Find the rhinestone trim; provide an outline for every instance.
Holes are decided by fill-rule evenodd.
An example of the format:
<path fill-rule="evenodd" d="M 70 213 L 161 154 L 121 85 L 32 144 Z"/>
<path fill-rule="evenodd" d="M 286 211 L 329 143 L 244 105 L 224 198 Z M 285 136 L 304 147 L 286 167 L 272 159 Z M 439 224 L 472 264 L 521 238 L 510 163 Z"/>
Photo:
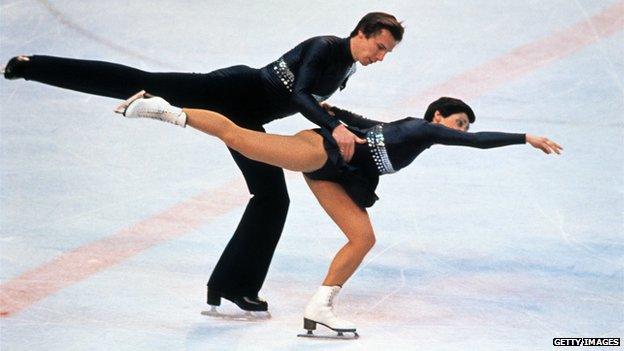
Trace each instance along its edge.
<path fill-rule="evenodd" d="M 285 87 L 289 92 L 292 92 L 295 80 L 295 76 L 292 72 L 283 58 L 280 58 L 272 64 L 273 71 Z"/>
<path fill-rule="evenodd" d="M 378 171 L 380 175 L 392 173 L 396 172 L 391 163 L 385 145 L 383 133 L 383 125 L 376 125 L 370 130 L 366 133 L 366 137 L 368 144 L 370 150 L 374 161 L 377 167 Z"/>

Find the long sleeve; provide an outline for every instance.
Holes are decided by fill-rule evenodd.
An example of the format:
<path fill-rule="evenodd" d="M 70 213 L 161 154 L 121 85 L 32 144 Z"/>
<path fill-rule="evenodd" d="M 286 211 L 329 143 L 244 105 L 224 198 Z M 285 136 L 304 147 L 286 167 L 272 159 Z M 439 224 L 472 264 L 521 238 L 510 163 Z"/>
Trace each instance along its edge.
<path fill-rule="evenodd" d="M 301 113 L 312 122 L 322 127 L 332 130 L 339 125 L 339 121 L 331 116 L 323 109 L 312 95 L 312 89 L 316 80 L 329 57 L 330 51 L 329 43 L 323 40 L 317 40 L 311 46 L 306 53 L 298 72 L 296 74 L 297 78 L 294 85 L 291 98 L 293 103 L 296 105 Z"/>
<path fill-rule="evenodd" d="M 385 123 L 367 118 L 352 112 L 345 110 L 339 108 L 334 106 L 330 109 L 335 115 L 336 119 L 337 118 L 349 126 L 355 127 L 361 129 L 366 129 L 377 125 Z"/>
<path fill-rule="evenodd" d="M 485 149 L 517 144 L 523 144 L 527 141 L 525 134 L 508 133 L 498 132 L 480 132 L 474 133 L 464 132 L 438 125 L 428 124 L 425 129 L 426 139 L 433 144 L 454 145 L 459 145 Z"/>

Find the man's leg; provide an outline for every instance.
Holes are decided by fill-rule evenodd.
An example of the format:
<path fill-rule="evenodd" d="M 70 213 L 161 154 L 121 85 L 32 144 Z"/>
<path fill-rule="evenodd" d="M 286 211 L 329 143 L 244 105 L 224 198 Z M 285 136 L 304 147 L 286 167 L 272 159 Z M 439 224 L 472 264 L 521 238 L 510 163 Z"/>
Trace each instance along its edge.
<path fill-rule="evenodd" d="M 253 196 L 248 203 L 242 218 L 232 238 L 226 247 L 212 274 L 208 283 L 209 291 L 223 296 L 256 297 L 264 281 L 275 249 L 280 237 L 286 218 L 289 202 L 283 171 L 279 168 L 255 161 L 246 158 L 234 150 L 230 150 L 232 156 L 243 173 L 250 192 Z"/>
<path fill-rule="evenodd" d="M 150 94 L 163 97 L 175 106 L 197 108 L 210 108 L 214 109 L 224 103 L 232 95 L 230 86 L 241 81 L 248 81 L 247 71 L 243 69 L 224 69 L 205 74 L 189 73 L 153 73 L 144 71 L 131 67 L 110 62 L 74 59 L 50 56 L 33 55 L 20 67 L 19 76 L 25 79 L 85 93 L 121 99 L 125 99 L 141 90 L 145 90 Z"/>
<path fill-rule="evenodd" d="M 238 113 L 233 110 L 244 104 L 248 107 L 262 101 L 262 87 L 258 71 L 245 66 L 235 66 L 203 74 L 173 73 L 149 73 L 130 67 L 107 62 L 72 59 L 48 56 L 31 56 L 28 64 L 22 67 L 22 78 L 86 93 L 124 99 L 141 90 L 167 99 L 171 104 L 182 107 L 205 108 L 221 112 L 238 120 L 250 120 L 249 113 Z M 243 173 L 252 196 L 239 225 L 217 264 L 209 283 L 209 288 L 225 297 L 256 297 L 264 281 L 276 246 L 284 225 L 289 203 L 283 172 L 280 168 L 249 160 L 231 149 L 232 156 Z M 237 300 L 242 308 L 250 309 L 254 306 L 244 305 L 244 300 Z M 265 131 L 261 126 L 251 129 Z"/>

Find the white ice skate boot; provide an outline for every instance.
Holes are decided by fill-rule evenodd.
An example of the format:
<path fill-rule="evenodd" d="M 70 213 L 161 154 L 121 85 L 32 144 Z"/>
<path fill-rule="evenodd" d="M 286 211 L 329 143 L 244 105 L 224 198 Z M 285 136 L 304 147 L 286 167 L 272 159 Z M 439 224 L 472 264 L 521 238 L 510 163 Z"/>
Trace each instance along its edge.
<path fill-rule="evenodd" d="M 184 127 L 186 126 L 187 115 L 180 109 L 171 105 L 164 99 L 159 97 L 151 97 L 144 91 L 140 91 L 118 106 L 114 111 L 123 115 L 128 118 L 149 118 L 163 121 Z"/>
<path fill-rule="evenodd" d="M 307 331 L 307 334 L 299 334 L 299 336 L 319 337 L 311 332 L 316 329 L 316 323 L 320 324 L 338 333 L 336 337 L 341 338 L 346 338 L 343 333 L 346 332 L 353 333 L 353 338 L 357 338 L 356 328 L 354 324 L 348 321 L 338 318 L 334 312 L 334 305 L 337 295 L 342 287 L 339 286 L 321 286 L 312 298 L 306 307 L 304 315 L 304 327 Z"/>

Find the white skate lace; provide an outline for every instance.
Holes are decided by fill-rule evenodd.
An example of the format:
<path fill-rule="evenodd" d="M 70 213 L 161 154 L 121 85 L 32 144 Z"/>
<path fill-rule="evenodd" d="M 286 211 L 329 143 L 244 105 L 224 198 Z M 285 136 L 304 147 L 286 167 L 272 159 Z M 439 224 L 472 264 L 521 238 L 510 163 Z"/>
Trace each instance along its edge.
<path fill-rule="evenodd" d="M 327 304 L 330 308 L 332 312 L 334 309 L 334 304 L 333 304 L 335 296 L 337 295 L 338 290 L 334 289 L 333 288 L 328 296 L 327 303 Z"/>
<path fill-rule="evenodd" d="M 140 107 L 135 112 L 137 116 L 144 118 L 148 118 L 157 119 L 166 122 L 174 124 L 178 115 L 178 114 L 169 111 L 168 106 L 164 106 L 160 104 L 156 106 L 149 106 L 149 101 L 147 102 L 148 106 Z"/>

